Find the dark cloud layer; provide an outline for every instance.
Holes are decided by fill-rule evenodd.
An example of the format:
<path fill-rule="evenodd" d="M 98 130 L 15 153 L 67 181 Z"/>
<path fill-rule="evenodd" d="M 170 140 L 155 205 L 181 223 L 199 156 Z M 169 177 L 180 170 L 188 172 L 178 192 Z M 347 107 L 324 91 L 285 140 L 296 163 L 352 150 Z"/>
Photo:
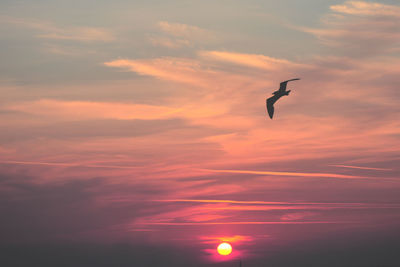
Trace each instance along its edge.
<path fill-rule="evenodd" d="M 2 175 L 0 182 L 0 211 L 2 215 L 0 233 L 2 237 L 1 244 L 13 243 L 57 241 L 92 240 L 95 235 L 104 240 L 111 238 L 123 239 L 118 232 L 112 232 L 112 226 L 128 222 L 134 218 L 146 212 L 147 205 L 143 202 L 143 196 L 157 195 L 164 190 L 155 185 L 138 184 L 134 186 L 112 185 L 102 178 L 95 178 L 84 180 L 71 179 L 65 182 L 36 183 L 32 178 L 27 178 L 21 175 Z M 102 206 L 97 203 L 98 198 L 104 197 L 117 192 L 124 193 L 130 193 L 135 201 L 122 206 L 111 203 Z"/>
<path fill-rule="evenodd" d="M 239 259 L 227 262 L 215 263 L 205 263 L 195 251 L 191 251 L 192 247 L 182 248 L 151 245 L 111 244 L 107 245 L 80 243 L 71 243 L 69 244 L 53 244 L 0 245 L 1 252 L 0 265 L 10 267 L 22 267 L 26 266 L 39 267 L 61 266 L 66 267 L 84 267 L 91 266 L 100 267 L 111 266 L 130 267 L 134 266 L 147 267 L 185 267 L 189 266 L 198 267 L 202 266 L 215 267 L 239 266 Z M 243 259 L 243 266 L 271 266 L 288 267 L 293 266 L 302 267 L 315 266 L 338 267 L 378 266 L 385 267 L 394 267 L 399 266 L 400 262 L 398 255 L 399 240 L 400 234 L 389 236 L 367 236 L 355 241 L 348 236 L 338 241 L 336 238 L 312 243 L 305 247 L 300 245 L 284 248 L 280 247 L 272 248 L 267 251 L 260 248 L 253 249 L 263 256 L 249 260 Z"/>
<path fill-rule="evenodd" d="M 172 130 L 186 130 L 191 131 L 194 135 L 205 136 L 224 132 L 214 128 L 190 125 L 187 121 L 180 119 L 150 120 L 100 120 L 92 120 L 57 122 L 29 126 L 23 125 L 19 125 L 3 129 L 0 134 L 0 138 L 5 143 L 25 140 L 43 138 L 67 140 L 77 138 L 107 138 L 130 137 L 147 136 L 145 135 L 160 134 Z"/>

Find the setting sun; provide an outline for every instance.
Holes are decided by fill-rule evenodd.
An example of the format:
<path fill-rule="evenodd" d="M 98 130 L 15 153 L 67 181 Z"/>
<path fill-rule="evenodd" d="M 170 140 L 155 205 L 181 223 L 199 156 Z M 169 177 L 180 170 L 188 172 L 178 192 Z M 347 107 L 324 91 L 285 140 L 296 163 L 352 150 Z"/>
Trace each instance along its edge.
<path fill-rule="evenodd" d="M 222 255 L 226 256 L 227 255 L 231 254 L 232 250 L 232 246 L 228 243 L 224 242 L 219 245 L 217 249 L 219 254 Z"/>

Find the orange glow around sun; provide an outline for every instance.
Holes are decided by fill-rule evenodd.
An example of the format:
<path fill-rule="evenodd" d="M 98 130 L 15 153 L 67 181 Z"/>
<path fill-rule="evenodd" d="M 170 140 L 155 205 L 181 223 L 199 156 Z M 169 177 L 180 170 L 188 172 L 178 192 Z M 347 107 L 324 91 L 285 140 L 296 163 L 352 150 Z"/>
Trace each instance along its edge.
<path fill-rule="evenodd" d="M 226 256 L 230 254 L 231 254 L 232 250 L 232 246 L 228 243 L 225 242 L 220 244 L 219 245 L 217 248 L 218 253 L 221 255 Z"/>

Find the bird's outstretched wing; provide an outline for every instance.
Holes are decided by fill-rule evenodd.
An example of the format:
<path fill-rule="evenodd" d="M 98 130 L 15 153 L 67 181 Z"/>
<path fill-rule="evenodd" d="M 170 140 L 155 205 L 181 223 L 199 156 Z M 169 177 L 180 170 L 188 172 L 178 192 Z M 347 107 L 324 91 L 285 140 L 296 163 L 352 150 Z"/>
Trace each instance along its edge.
<path fill-rule="evenodd" d="M 268 113 L 270 118 L 272 119 L 274 114 L 274 107 L 273 105 L 275 101 L 274 101 L 270 98 L 269 97 L 266 101 L 266 105 Z"/>
<path fill-rule="evenodd" d="M 280 83 L 280 86 L 279 91 L 286 91 L 287 83 L 291 81 L 300 80 L 299 78 L 294 78 L 296 79 L 291 79 Z"/>

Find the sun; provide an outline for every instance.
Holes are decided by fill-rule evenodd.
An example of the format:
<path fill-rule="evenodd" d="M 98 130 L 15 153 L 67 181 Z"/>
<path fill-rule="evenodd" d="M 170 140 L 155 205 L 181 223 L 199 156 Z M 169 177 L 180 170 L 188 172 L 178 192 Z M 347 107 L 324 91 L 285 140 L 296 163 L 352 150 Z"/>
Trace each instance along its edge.
<path fill-rule="evenodd" d="M 218 253 L 221 255 L 226 256 L 230 254 L 231 254 L 232 250 L 232 246 L 228 243 L 224 242 L 224 243 L 219 244 L 217 248 Z"/>

